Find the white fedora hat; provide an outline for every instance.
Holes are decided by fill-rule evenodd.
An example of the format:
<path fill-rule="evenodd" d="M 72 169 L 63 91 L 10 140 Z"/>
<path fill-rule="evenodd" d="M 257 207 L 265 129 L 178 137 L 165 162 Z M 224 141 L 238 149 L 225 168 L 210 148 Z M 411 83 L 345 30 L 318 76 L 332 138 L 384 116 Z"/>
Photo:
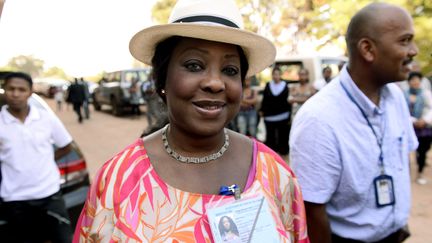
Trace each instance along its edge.
<path fill-rule="evenodd" d="M 240 46 L 244 51 L 248 61 L 249 69 L 246 76 L 249 77 L 261 71 L 273 63 L 276 55 L 276 50 L 274 46 L 268 39 L 249 31 L 243 30 L 243 23 L 242 18 L 234 0 L 178 0 L 172 11 L 168 24 L 154 26 L 141 30 L 132 37 L 129 47 L 131 54 L 138 60 L 150 65 L 153 57 L 155 48 L 158 43 L 172 36 L 177 36 L 188 37 L 207 40 L 232 44 Z"/>

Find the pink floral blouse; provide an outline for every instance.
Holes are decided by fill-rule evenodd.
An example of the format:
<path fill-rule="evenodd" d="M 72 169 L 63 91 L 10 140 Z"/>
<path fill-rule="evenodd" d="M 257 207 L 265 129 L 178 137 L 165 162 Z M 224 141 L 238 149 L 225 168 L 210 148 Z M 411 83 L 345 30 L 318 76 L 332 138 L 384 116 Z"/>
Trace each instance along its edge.
<path fill-rule="evenodd" d="M 105 163 L 96 176 L 93 182 L 85 205 L 77 224 L 74 238 L 74 242 L 196 242 L 201 243 L 213 241 L 206 213 L 206 205 L 233 196 L 208 195 L 186 192 L 172 187 L 164 182 L 155 171 L 148 157 L 142 140 L 139 139 L 117 155 Z M 254 167 L 249 185 L 241 195 L 264 193 L 269 200 L 270 208 L 275 219 L 281 242 L 309 242 L 307 235 L 305 210 L 302 197 L 298 183 L 293 173 L 284 161 L 270 149 L 261 143 L 254 141 Z"/>

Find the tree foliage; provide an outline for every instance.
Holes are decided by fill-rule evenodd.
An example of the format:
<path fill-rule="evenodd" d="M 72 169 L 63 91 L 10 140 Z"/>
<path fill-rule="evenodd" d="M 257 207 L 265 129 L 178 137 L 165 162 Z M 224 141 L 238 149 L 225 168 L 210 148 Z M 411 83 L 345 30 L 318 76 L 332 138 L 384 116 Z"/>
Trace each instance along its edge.
<path fill-rule="evenodd" d="M 7 65 L 7 69 L 14 71 L 20 71 L 25 72 L 29 74 L 33 77 L 37 77 L 41 74 L 42 74 L 44 67 L 44 61 L 34 57 L 32 55 L 28 56 L 22 55 L 21 55 L 11 58 Z"/>
<path fill-rule="evenodd" d="M 321 44 L 318 48 L 328 44 L 336 44 L 341 47 L 345 48 L 344 36 L 350 19 L 355 13 L 368 3 L 381 1 L 356 0 L 358 1 L 336 0 L 329 0 L 325 1 L 314 1 L 317 3 L 313 14 L 314 18 L 307 32 L 313 35 L 319 40 Z M 430 40 L 432 40 L 432 26 L 431 22 L 432 14 L 432 0 L 387 0 L 386 2 L 395 4 L 404 7 L 413 17 L 416 34 L 415 41 L 419 49 L 418 54 L 416 58 L 419 62 L 425 74 L 432 72 L 432 63 L 430 47 Z"/>
<path fill-rule="evenodd" d="M 58 67 L 51 67 L 44 71 L 42 76 L 45 77 L 53 77 L 65 79 L 68 79 L 68 77 L 64 71 L 64 70 Z"/>
<path fill-rule="evenodd" d="M 304 31 L 309 22 L 309 16 L 313 6 L 313 0 L 236 0 L 239 7 L 240 7 L 246 29 L 258 33 L 267 37 L 271 40 L 278 46 L 290 46 L 293 52 L 297 51 L 296 47 L 299 41 L 307 37 Z M 176 1 L 174 0 L 159 0 L 153 7 L 152 12 L 154 22 L 162 24 L 167 23 L 170 13 Z"/>
<path fill-rule="evenodd" d="M 68 79 L 68 76 L 62 68 L 58 67 L 49 67 L 48 69 L 44 69 L 44 61 L 35 57 L 31 55 L 28 56 L 24 55 L 20 55 L 11 58 L 6 66 L 0 68 L 1 70 L 10 71 L 19 71 L 24 72 L 29 74 L 33 77 L 53 77 L 65 79 Z"/>
<path fill-rule="evenodd" d="M 283 51 L 288 54 L 298 53 L 301 45 L 308 42 L 315 43 L 315 49 L 319 50 L 324 47 L 333 46 L 337 46 L 344 50 L 346 49 L 344 37 L 349 20 L 356 12 L 367 4 L 377 1 L 365 0 L 236 0 L 244 18 L 245 28 L 254 32 L 264 35 L 274 42 L 277 47 L 279 52 Z M 432 72 L 432 62 L 429 44 L 432 39 L 432 26 L 431 22 L 432 12 L 432 0 L 387 0 L 386 2 L 397 4 L 407 9 L 413 16 L 416 32 L 416 43 L 420 50 L 417 58 L 423 68 L 423 72 Z M 176 1 L 174 0 L 159 0 L 154 6 L 152 10 L 153 14 L 153 20 L 158 23 L 167 23 L 169 15 Z"/>

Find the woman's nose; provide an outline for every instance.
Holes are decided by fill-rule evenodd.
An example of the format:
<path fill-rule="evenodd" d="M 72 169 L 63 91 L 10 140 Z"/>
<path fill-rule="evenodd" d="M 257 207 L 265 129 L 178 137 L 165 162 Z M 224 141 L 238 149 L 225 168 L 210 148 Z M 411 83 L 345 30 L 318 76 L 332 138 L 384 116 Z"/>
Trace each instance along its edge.
<path fill-rule="evenodd" d="M 212 73 L 214 74 L 209 74 L 209 76 L 204 80 L 203 81 L 201 86 L 204 91 L 213 93 L 217 93 L 221 92 L 225 90 L 225 83 L 222 79 L 220 74 L 216 74 Z"/>

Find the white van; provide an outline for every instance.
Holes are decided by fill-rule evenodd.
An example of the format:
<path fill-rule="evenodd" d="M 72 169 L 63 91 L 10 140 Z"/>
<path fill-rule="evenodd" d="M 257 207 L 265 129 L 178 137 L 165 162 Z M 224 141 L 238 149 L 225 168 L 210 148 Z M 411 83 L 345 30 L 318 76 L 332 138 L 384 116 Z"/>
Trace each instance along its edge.
<path fill-rule="evenodd" d="M 318 80 L 323 78 L 322 73 L 323 68 L 329 66 L 332 70 L 332 76 L 335 77 L 339 72 L 339 66 L 347 62 L 348 58 L 343 56 L 341 57 L 317 56 L 290 55 L 292 56 L 277 57 L 275 62 L 275 66 L 279 66 L 281 70 L 282 75 L 282 79 L 287 81 L 289 83 L 297 83 L 299 79 L 298 72 L 301 68 L 306 68 L 309 72 L 309 82 L 313 83 Z"/>
<path fill-rule="evenodd" d="M 300 69 L 305 68 L 309 71 L 309 82 L 313 85 L 316 80 L 323 78 L 322 73 L 323 68 L 329 66 L 332 70 L 332 78 L 339 74 L 339 65 L 344 64 L 348 61 L 348 58 L 343 56 L 341 57 L 315 56 L 295 55 L 288 56 L 283 57 L 277 56 L 274 64 L 270 67 L 264 70 L 261 77 L 265 76 L 263 80 L 269 81 L 271 78 L 271 69 L 277 65 L 281 70 L 281 79 L 287 81 L 290 88 L 298 84 L 299 79 L 298 72 Z M 262 101 L 262 93 L 264 89 L 264 84 L 263 82 L 259 85 L 252 88 L 258 91 L 258 96 L 257 109 L 259 109 Z"/>

